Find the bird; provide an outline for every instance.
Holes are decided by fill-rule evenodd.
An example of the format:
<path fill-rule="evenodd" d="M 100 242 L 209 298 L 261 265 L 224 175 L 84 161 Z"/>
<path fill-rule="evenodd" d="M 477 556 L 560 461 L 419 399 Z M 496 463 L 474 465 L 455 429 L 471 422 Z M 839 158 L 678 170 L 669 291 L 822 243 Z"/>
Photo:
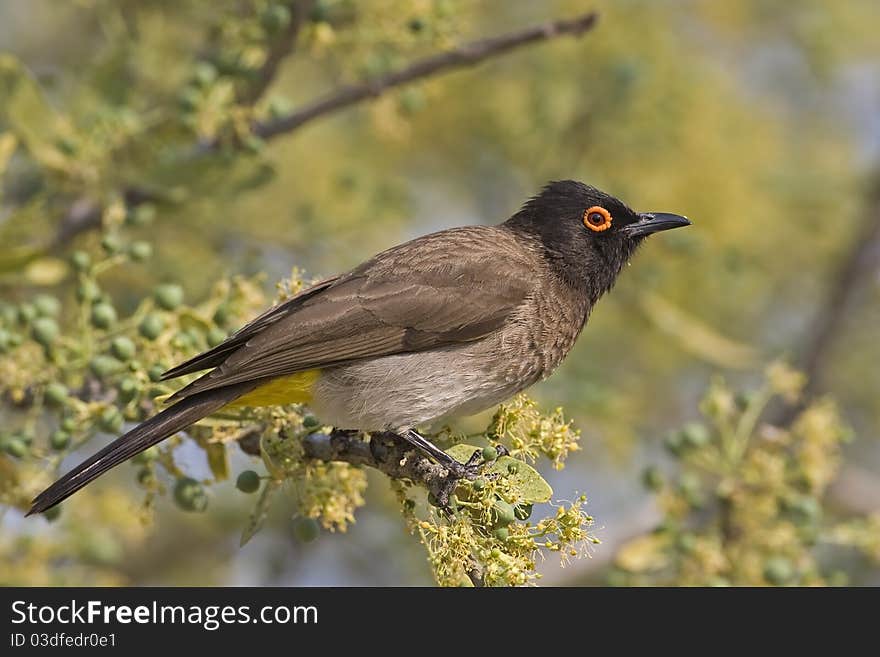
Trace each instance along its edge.
<path fill-rule="evenodd" d="M 420 427 L 490 409 L 553 373 L 570 351 L 599 299 L 609 291 L 646 236 L 692 223 L 685 216 L 660 212 L 637 212 L 612 195 L 576 180 L 550 181 L 503 223 L 449 228 L 389 248 L 347 272 L 323 280 L 262 313 L 218 345 L 164 372 L 163 380 L 205 372 L 165 400 L 170 405 L 138 425 L 65 474 L 34 499 L 28 515 L 48 510 L 110 469 L 224 407 L 246 407 L 303 403 L 326 425 L 340 431 L 387 433 L 444 466 L 453 478 L 474 477 L 475 464 L 456 461 L 420 434 Z"/>

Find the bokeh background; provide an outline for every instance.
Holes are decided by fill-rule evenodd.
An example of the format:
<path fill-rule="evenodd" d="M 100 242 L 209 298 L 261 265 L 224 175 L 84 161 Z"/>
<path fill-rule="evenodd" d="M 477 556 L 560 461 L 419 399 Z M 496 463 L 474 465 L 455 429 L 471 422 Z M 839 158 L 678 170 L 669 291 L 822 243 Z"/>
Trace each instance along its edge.
<path fill-rule="evenodd" d="M 880 510 L 880 40 L 880 4 L 871 0 L 845 2 L 761 0 L 486 1 L 421 0 L 311 3 L 293 46 L 264 90 L 248 93 L 267 51 L 253 24 L 272 27 L 271 3 L 255 0 L 210 2 L 151 0 L 0 0 L 0 50 L 3 60 L 0 135 L 16 134 L 16 145 L 4 168 L 0 216 L 3 301 L 16 304 L 41 291 L 72 295 L 69 279 L 52 273 L 51 263 L 98 244 L 103 203 L 139 204 L 144 189 L 156 214 L 150 226 L 127 229 L 154 246 L 150 264 L 122 267 L 105 286 L 121 309 L 130 309 L 159 282 L 181 281 L 188 300 L 199 300 L 224 275 L 265 273 L 266 289 L 296 266 L 316 277 L 351 267 L 382 248 L 442 227 L 502 221 L 547 180 L 575 177 L 609 191 L 639 209 L 677 212 L 692 217 L 694 227 L 652 238 L 594 313 L 576 348 L 556 375 L 531 391 L 544 407 L 563 406 L 583 435 L 583 446 L 562 471 L 547 474 L 559 496 L 586 493 L 602 546 L 562 570 L 553 558 L 541 566 L 547 584 L 605 583 L 620 544 L 656 526 L 660 510 L 639 479 L 646 464 L 671 472 L 677 463 L 662 447 L 665 434 L 698 416 L 698 402 L 713 375 L 721 374 L 738 386 L 752 385 L 768 362 L 783 356 L 809 375 L 809 394 L 832 395 L 855 435 L 825 502 L 841 518 Z M 1 517 L 4 550 L 30 554 L 6 581 L 40 583 L 93 577 L 112 583 L 194 585 L 430 585 L 424 550 L 405 529 L 384 477 L 371 472 L 367 503 L 348 533 L 324 533 L 312 544 L 294 541 L 284 500 L 275 505 L 265 530 L 241 550 L 237 539 L 253 503 L 229 482 L 214 488 L 208 512 L 188 515 L 164 500 L 147 526 L 96 511 L 87 522 L 48 524 L 8 507 Z M 371 79 L 454 45 L 596 10 L 598 25 L 579 38 L 563 36 L 491 58 L 479 65 L 425 78 L 270 139 L 229 139 L 253 118 L 268 122 L 346 84 Z M 7 110 L 22 71 L 36 84 L 52 112 L 12 116 Z M 95 485 L 124 510 L 140 495 L 131 470 L 122 467 Z M 833 558 L 855 584 L 880 584 L 880 568 L 862 555 L 845 551 Z M 70 544 L 70 558 L 40 561 L 38 545 Z M 200 451 L 183 447 L 182 459 L 195 474 L 207 469 Z M 220 155 L 198 153 L 215 139 L 236 142 Z M 233 471 L 249 467 L 249 456 L 234 454 Z M 209 91 L 195 93 L 193 77 L 206 81 Z M 466 427 L 486 426 L 484 417 L 463 422 Z"/>

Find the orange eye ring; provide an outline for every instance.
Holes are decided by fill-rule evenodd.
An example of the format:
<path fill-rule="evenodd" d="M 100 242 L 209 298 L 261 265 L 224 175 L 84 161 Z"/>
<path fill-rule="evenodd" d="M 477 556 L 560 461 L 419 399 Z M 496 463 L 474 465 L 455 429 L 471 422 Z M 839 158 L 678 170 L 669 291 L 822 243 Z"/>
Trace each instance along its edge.
<path fill-rule="evenodd" d="M 586 227 L 595 232 L 602 232 L 610 228 L 612 223 L 612 217 L 610 212 L 601 206 L 593 206 L 584 211 L 583 222 Z"/>

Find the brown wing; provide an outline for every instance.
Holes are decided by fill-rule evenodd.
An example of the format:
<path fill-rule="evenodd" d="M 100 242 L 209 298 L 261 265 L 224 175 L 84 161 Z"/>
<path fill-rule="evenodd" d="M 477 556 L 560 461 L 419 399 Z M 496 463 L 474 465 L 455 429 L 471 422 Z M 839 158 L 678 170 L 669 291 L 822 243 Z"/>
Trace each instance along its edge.
<path fill-rule="evenodd" d="M 259 329 L 225 356 L 216 368 L 176 393 L 171 400 L 181 399 L 196 392 L 259 379 L 268 379 L 359 359 L 429 349 L 478 339 L 501 327 L 514 310 L 523 303 L 533 288 L 532 258 L 505 230 L 495 227 L 469 227 L 435 233 L 386 251 L 320 290 L 284 314 Z"/>
<path fill-rule="evenodd" d="M 269 309 L 248 323 L 219 344 L 212 348 L 164 372 L 161 378 L 165 380 L 218 366 L 225 360 L 227 356 L 242 346 L 251 338 L 273 323 L 289 315 L 305 301 L 326 289 L 336 281 L 338 277 L 332 277 L 315 284 L 291 298 Z"/>

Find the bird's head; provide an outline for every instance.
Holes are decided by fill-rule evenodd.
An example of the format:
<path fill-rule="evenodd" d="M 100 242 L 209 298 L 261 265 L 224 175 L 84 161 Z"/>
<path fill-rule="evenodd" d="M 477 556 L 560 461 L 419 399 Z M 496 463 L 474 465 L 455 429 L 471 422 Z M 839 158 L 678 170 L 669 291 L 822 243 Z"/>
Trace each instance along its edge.
<path fill-rule="evenodd" d="M 646 237 L 656 232 L 689 225 L 691 221 L 680 215 L 657 212 L 640 213 L 633 210 L 620 200 L 595 188 L 576 181 L 567 180 L 550 182 L 505 223 L 510 229 L 536 240 L 554 270 L 569 283 L 586 290 L 593 302 L 611 287 L 620 271 Z"/>

